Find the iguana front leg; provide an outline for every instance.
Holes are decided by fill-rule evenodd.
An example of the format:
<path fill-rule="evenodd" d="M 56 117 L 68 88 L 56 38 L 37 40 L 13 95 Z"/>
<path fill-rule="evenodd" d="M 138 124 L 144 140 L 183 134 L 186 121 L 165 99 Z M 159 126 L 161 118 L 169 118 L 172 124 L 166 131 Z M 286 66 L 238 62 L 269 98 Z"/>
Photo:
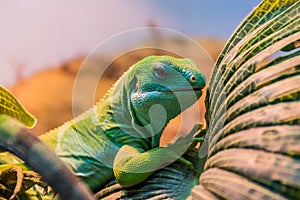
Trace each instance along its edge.
<path fill-rule="evenodd" d="M 181 157 L 181 156 L 190 146 L 193 142 L 195 132 L 199 130 L 200 126 L 196 125 L 190 133 L 184 137 L 178 138 L 176 142 L 166 147 L 158 147 L 151 150 L 145 152 L 141 152 L 137 149 L 131 146 L 125 145 L 120 149 L 116 156 L 114 163 L 114 174 L 116 178 L 118 183 L 124 187 L 129 187 L 137 184 L 143 181 L 151 175 L 155 171 L 159 169 L 168 165 L 177 160 L 187 165 L 188 167 L 193 168 L 193 166 L 191 162 Z"/>

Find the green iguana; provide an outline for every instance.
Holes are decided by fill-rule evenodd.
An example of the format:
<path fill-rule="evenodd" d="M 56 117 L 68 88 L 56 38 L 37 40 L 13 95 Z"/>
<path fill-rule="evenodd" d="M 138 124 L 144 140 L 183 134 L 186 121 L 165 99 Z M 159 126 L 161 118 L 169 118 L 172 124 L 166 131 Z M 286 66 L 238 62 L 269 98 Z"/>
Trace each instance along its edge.
<path fill-rule="evenodd" d="M 163 130 L 170 120 L 197 101 L 202 94 L 202 90 L 205 85 L 205 77 L 193 60 L 175 58 L 168 56 L 150 56 L 133 65 L 114 85 L 107 93 L 101 101 L 89 110 L 78 117 L 51 131 L 41 136 L 40 139 L 48 145 L 66 165 L 95 192 L 108 181 L 115 177 L 118 183 L 124 187 L 132 186 L 141 182 L 151 175 L 154 171 L 167 165 L 178 159 L 190 166 L 190 162 L 180 157 L 186 150 L 192 142 L 195 131 L 191 131 L 187 136 L 179 138 L 175 143 L 165 147 L 159 147 L 159 141 Z M 1 132 L 9 130 L 5 127 L 11 119 L 2 116 L 0 123 L 0 140 L 4 139 Z M 17 123 L 9 123 L 11 132 L 22 130 Z"/>

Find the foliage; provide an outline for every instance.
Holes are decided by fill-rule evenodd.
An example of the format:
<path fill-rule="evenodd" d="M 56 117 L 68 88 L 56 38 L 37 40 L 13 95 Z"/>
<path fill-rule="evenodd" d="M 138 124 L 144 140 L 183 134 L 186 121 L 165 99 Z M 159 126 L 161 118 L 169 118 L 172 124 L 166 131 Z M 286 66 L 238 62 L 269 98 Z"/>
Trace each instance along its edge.
<path fill-rule="evenodd" d="M 300 195 L 300 144 L 300 76 L 299 69 L 300 61 L 299 57 L 300 51 L 299 47 L 300 35 L 300 2 L 296 0 L 265 0 L 244 20 L 227 43 L 216 64 L 210 80 L 208 93 L 206 97 L 207 147 L 208 157 L 203 173 L 200 177 L 200 186 L 193 189 L 193 195 L 199 199 L 251 199 L 298 199 Z"/>
<path fill-rule="evenodd" d="M 36 122 L 36 118 L 29 113 L 18 101 L 14 96 L 15 95 L 11 94 L 8 90 L 7 91 L 4 87 L 0 86 L 0 114 L 1 114 L 7 115 L 19 121 L 29 128 L 31 128 L 35 126 Z"/>

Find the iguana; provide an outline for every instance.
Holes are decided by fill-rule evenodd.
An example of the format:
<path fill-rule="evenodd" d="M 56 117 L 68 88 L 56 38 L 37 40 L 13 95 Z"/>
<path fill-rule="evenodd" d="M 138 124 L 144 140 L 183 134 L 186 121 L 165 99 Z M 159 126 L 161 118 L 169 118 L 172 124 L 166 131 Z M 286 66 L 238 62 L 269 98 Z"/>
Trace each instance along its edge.
<path fill-rule="evenodd" d="M 72 120 L 40 137 L 71 169 L 79 177 L 95 192 L 108 181 L 115 177 L 118 183 L 124 187 L 129 187 L 138 184 L 151 175 L 154 171 L 167 165 L 178 159 L 191 166 L 190 162 L 180 157 L 192 142 L 194 131 L 190 132 L 187 136 L 179 138 L 175 143 L 164 147 L 159 147 L 159 141 L 164 128 L 170 120 L 197 101 L 202 94 L 202 90 L 205 85 L 205 78 L 195 62 L 189 59 L 174 58 L 169 56 L 151 56 L 143 59 L 134 65 L 126 72 L 120 78 L 105 95 L 102 100 L 89 110 Z M 2 118 L 0 125 L 1 131 L 10 118 Z M 19 125 L 15 123 L 15 127 L 11 127 L 11 131 L 18 130 Z M 0 132 L 0 140 L 4 139 Z"/>

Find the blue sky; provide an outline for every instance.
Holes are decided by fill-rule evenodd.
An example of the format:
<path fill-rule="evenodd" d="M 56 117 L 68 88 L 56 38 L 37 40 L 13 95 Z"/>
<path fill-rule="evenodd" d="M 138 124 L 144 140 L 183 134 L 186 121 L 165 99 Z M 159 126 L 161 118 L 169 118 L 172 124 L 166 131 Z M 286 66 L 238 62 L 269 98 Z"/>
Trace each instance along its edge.
<path fill-rule="evenodd" d="M 88 1 L 80 0 L 53 0 L 49 1 L 31 0 L 24 1 L 12 0 L 0 1 L 0 84 L 5 85 L 9 85 L 13 84 L 16 77 L 16 69 L 22 65 L 24 76 L 27 76 L 46 67 L 54 66 L 62 62 L 80 55 L 86 54 L 99 44 L 111 36 L 130 29 L 144 27 L 148 25 L 150 21 L 155 23 L 158 27 L 169 28 L 186 34 L 190 36 L 198 36 L 228 38 L 235 28 L 241 21 L 259 2 L 258 0 L 190 0 L 186 1 L 180 0 L 116 0 L 106 1 L 92 0 Z"/>
<path fill-rule="evenodd" d="M 246 1 L 238 0 L 190 0 L 186 1 L 180 0 L 154 0 L 150 1 L 142 1 L 145 5 L 149 5 L 151 8 L 151 10 L 156 10 L 156 12 L 163 13 L 169 18 L 175 21 L 175 27 L 170 28 L 175 28 L 179 31 L 184 32 L 187 34 L 195 35 L 210 36 L 221 37 L 226 38 L 230 36 L 234 29 L 241 21 L 255 6 L 259 4 L 260 0 L 244 0 Z"/>

